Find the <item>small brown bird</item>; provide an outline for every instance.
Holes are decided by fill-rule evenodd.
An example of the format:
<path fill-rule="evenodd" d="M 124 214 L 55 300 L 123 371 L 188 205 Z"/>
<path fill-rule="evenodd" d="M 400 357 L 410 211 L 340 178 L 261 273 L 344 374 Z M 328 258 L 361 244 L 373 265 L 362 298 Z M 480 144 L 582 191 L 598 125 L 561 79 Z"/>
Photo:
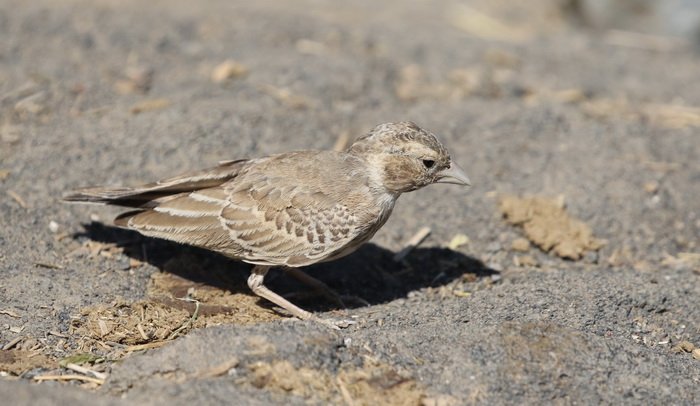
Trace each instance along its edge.
<path fill-rule="evenodd" d="M 368 240 L 386 223 L 400 194 L 434 183 L 450 183 L 469 186 L 470 182 L 463 170 L 452 161 L 447 151 L 435 136 L 410 122 L 380 124 L 366 135 L 358 139 L 344 151 L 306 151 L 290 152 L 257 159 L 245 159 L 221 162 L 217 167 L 132 188 L 84 188 L 64 196 L 66 201 L 99 203 L 134 208 L 114 219 L 117 226 L 138 231 L 142 234 L 208 249 L 254 265 L 248 284 L 254 293 L 278 305 L 300 319 L 313 319 L 335 328 L 343 327 L 352 322 L 321 319 L 293 304 L 264 286 L 263 280 L 270 267 L 280 266 L 292 269 L 339 258 L 351 253 Z M 328 287 L 297 270 L 292 273 L 322 288 Z"/>

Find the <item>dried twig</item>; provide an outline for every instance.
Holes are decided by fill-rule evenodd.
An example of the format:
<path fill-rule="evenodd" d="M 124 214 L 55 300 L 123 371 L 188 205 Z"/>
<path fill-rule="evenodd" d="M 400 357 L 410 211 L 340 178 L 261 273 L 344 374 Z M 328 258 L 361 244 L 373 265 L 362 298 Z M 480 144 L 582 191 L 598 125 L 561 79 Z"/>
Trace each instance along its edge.
<path fill-rule="evenodd" d="M 190 327 L 197 318 L 199 313 L 200 307 L 200 302 L 196 300 L 189 298 L 177 298 L 181 300 L 195 303 L 195 309 L 191 317 L 177 329 L 171 333 L 167 340 L 171 340 L 175 338 L 184 330 Z"/>
<path fill-rule="evenodd" d="M 17 88 L 0 95 L 0 102 L 5 102 L 6 100 L 13 99 L 24 98 L 35 93 L 38 86 L 35 82 L 26 82 L 21 86 Z"/>
<path fill-rule="evenodd" d="M 606 43 L 616 46 L 662 52 L 669 51 L 684 47 L 688 45 L 687 41 L 679 38 L 649 34 L 637 32 L 613 29 L 608 31 L 605 35 L 604 39 Z"/>
<path fill-rule="evenodd" d="M 163 340 L 165 341 L 160 341 L 143 344 L 127 346 L 123 349 L 127 352 L 132 352 L 145 350 L 150 349 L 158 348 L 170 342 L 170 340 Z"/>
<path fill-rule="evenodd" d="M 12 348 L 16 345 L 21 341 L 22 341 L 24 337 L 16 337 L 16 338 L 12 340 L 6 344 L 2 347 L 2 350 L 8 350 Z"/>
<path fill-rule="evenodd" d="M 65 338 L 69 338 L 69 336 L 65 334 L 55 331 L 52 330 L 47 332 L 48 335 L 52 335 L 58 337 Z"/>
<path fill-rule="evenodd" d="M 306 97 L 293 93 L 289 89 L 276 87 L 268 84 L 259 86 L 260 90 L 266 93 L 288 107 L 294 109 L 305 109 L 311 105 L 311 101 Z"/>
<path fill-rule="evenodd" d="M 448 15 L 449 22 L 455 27 L 469 34 L 485 40 L 494 40 L 515 43 L 521 43 L 529 40 L 534 36 L 534 32 L 525 26 L 518 26 L 482 12 L 475 8 L 460 4 L 451 8 Z"/>
<path fill-rule="evenodd" d="M 350 136 L 348 132 L 344 131 L 337 138 L 333 148 L 334 151 L 344 151 L 348 145 L 350 140 Z"/>
<path fill-rule="evenodd" d="M 423 227 L 411 237 L 400 251 L 394 255 L 393 260 L 399 262 L 406 258 L 408 254 L 425 240 L 431 232 L 431 229 L 428 227 Z"/>
<path fill-rule="evenodd" d="M 64 267 L 60 265 L 56 264 L 49 263 L 43 262 L 35 262 L 34 265 L 38 267 L 46 268 L 51 269 L 63 269 Z"/>
<path fill-rule="evenodd" d="M 68 363 L 65 367 L 66 368 L 85 375 L 91 376 L 95 378 L 103 380 L 103 381 L 107 379 L 107 374 L 89 369 L 72 363 Z"/>
<path fill-rule="evenodd" d="M 130 112 L 133 114 L 138 114 L 146 112 L 154 111 L 163 109 L 171 105 L 171 101 L 162 97 L 157 99 L 144 100 L 137 103 L 130 108 Z"/>
<path fill-rule="evenodd" d="M 32 378 L 36 381 L 44 381 L 51 380 L 58 381 L 79 380 L 94 383 L 100 385 L 104 384 L 104 379 L 101 379 L 89 376 L 73 374 L 68 374 L 64 375 L 49 375 L 35 376 Z"/>
<path fill-rule="evenodd" d="M 146 334 L 144 330 L 142 325 L 139 322 L 136 327 L 139 333 L 144 340 L 149 340 L 150 337 Z"/>
<path fill-rule="evenodd" d="M 0 309 L 0 314 L 2 314 L 15 318 L 20 318 L 21 316 L 15 312 L 11 310 L 7 309 Z"/>
<path fill-rule="evenodd" d="M 239 364 L 239 359 L 235 357 L 221 364 L 215 366 L 211 368 L 197 372 L 195 375 L 196 378 L 211 378 L 220 376 L 228 373 L 228 371 L 235 367 Z"/>
<path fill-rule="evenodd" d="M 336 379 L 338 385 L 343 399 L 347 405 L 348 406 L 353 406 L 356 404 L 355 403 L 342 379 L 341 379 L 339 375 Z"/>
<path fill-rule="evenodd" d="M 29 207 L 28 206 L 26 202 L 20 195 L 13 191 L 9 189 L 6 193 L 16 201 L 22 208 L 26 209 Z"/>

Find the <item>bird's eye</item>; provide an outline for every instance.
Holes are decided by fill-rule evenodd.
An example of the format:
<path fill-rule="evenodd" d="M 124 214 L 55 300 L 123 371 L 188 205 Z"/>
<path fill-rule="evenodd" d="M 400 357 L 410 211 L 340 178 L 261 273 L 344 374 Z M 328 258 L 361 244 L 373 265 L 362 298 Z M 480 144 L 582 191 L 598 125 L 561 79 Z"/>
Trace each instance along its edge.
<path fill-rule="evenodd" d="M 423 159 L 422 162 L 425 167 L 429 169 L 433 167 L 436 161 L 428 159 Z"/>

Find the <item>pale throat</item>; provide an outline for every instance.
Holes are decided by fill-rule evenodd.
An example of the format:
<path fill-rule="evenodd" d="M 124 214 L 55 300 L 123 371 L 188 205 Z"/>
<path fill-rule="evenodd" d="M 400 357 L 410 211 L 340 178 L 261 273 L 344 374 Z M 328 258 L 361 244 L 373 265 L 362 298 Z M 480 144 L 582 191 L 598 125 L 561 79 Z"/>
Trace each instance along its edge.
<path fill-rule="evenodd" d="M 369 187 L 375 195 L 385 194 L 394 196 L 394 199 L 398 197 L 398 194 L 393 193 L 388 190 L 385 185 L 385 162 L 382 156 L 374 155 L 369 155 L 366 159 L 368 166 Z"/>
<path fill-rule="evenodd" d="M 377 223 L 380 226 L 384 224 L 393 210 L 396 201 L 400 194 L 401 193 L 389 191 L 385 185 L 385 162 L 382 156 L 367 156 L 368 168 L 369 187 L 371 192 L 377 199 L 378 206 L 380 207 L 379 216 Z"/>

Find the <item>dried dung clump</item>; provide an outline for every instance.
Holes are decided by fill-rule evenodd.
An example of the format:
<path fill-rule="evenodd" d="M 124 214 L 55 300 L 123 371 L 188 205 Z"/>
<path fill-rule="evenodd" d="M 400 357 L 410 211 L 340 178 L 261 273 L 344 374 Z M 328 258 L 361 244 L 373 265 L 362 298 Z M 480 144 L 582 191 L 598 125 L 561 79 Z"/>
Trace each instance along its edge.
<path fill-rule="evenodd" d="M 534 244 L 546 252 L 551 252 L 560 257 L 575 260 L 580 259 L 585 252 L 598 250 L 603 245 L 602 241 L 593 237 L 590 227 L 581 221 L 570 216 L 566 211 L 562 201 L 540 197 L 524 197 L 506 196 L 500 200 L 500 210 L 505 218 L 510 224 L 522 226 L 526 237 Z"/>
<path fill-rule="evenodd" d="M 73 320 L 70 332 L 74 335 L 102 342 L 109 342 L 127 345 L 134 345 L 164 341 L 187 333 L 193 328 L 200 328 L 227 323 L 246 324 L 275 320 L 281 318 L 276 313 L 259 305 L 257 297 L 247 294 L 229 291 L 195 282 L 167 273 L 157 273 L 152 276 L 148 289 L 148 299 L 132 303 L 122 300 L 117 300 L 109 304 L 102 304 L 81 309 L 79 317 Z"/>

